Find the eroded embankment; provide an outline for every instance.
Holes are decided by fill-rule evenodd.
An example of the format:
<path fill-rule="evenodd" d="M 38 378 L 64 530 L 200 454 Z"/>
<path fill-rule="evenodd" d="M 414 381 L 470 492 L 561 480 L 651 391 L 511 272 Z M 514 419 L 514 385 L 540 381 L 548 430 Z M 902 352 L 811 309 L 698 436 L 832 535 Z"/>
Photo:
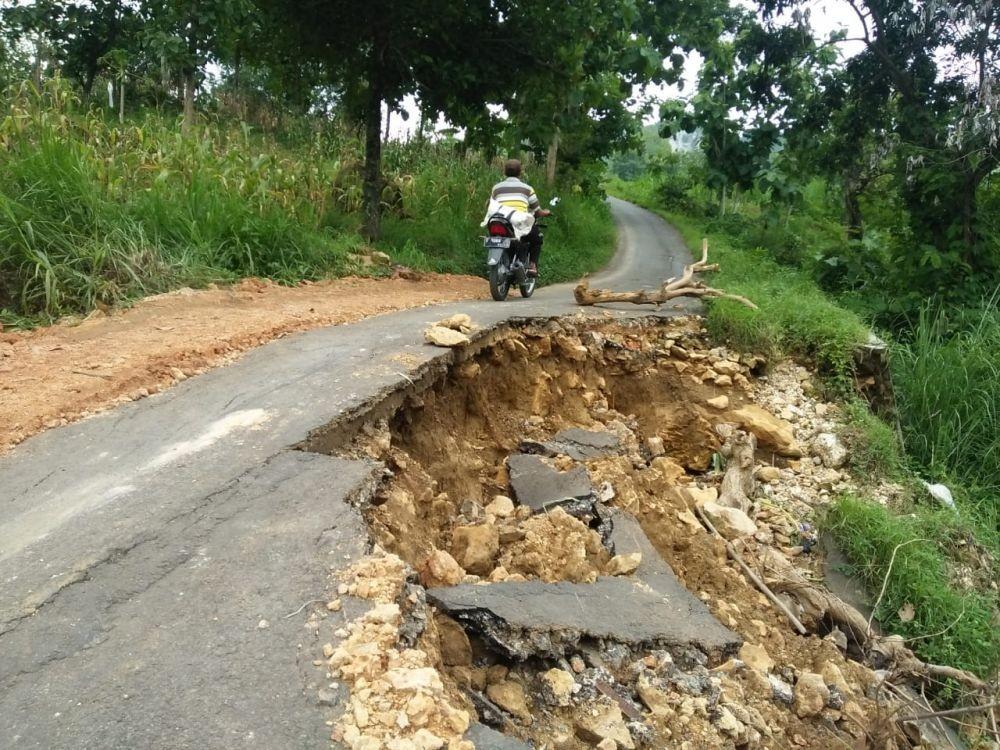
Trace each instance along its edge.
<path fill-rule="evenodd" d="M 749 581 L 694 512 L 703 515 L 776 590 L 794 567 L 808 581 L 817 577 L 811 514 L 850 478 L 840 472 L 844 451 L 831 431 L 833 407 L 810 398 L 808 373 L 785 363 L 763 378 L 764 360 L 708 347 L 698 318 L 617 323 L 549 323 L 515 328 L 431 383 L 413 386 L 391 413 L 367 423 L 349 451 L 384 463 L 384 479 L 365 513 L 381 552 L 340 584 L 340 594 L 375 599 L 379 605 L 342 632 L 345 642 L 328 648 L 320 665 L 350 687 L 350 702 L 332 737 L 353 748 L 500 747 L 588 748 L 863 747 L 868 743 L 904 742 L 872 695 L 875 673 L 845 656 L 849 640 L 828 617 L 813 619 L 786 594 L 784 603 L 803 617 L 810 634 L 797 635 L 786 616 Z M 508 736 L 491 735 L 485 723 Z"/>

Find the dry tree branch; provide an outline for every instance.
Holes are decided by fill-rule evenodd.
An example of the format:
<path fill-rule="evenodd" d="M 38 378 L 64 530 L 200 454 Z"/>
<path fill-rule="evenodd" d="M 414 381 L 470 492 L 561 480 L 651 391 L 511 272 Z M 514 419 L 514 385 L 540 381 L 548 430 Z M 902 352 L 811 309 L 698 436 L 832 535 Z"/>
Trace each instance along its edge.
<path fill-rule="evenodd" d="M 651 304 L 657 307 L 672 299 L 680 297 L 701 297 L 730 299 L 738 302 L 752 309 L 758 309 L 756 305 L 747 298 L 710 287 L 693 278 L 695 273 L 718 271 L 719 265 L 707 263 L 708 245 L 707 239 L 703 239 L 701 259 L 685 267 L 681 277 L 668 279 L 656 290 L 641 290 L 626 292 L 619 292 L 603 289 L 591 289 L 586 277 L 575 287 L 574 294 L 577 304 L 584 306 L 604 303 L 623 302 L 638 304 Z"/>

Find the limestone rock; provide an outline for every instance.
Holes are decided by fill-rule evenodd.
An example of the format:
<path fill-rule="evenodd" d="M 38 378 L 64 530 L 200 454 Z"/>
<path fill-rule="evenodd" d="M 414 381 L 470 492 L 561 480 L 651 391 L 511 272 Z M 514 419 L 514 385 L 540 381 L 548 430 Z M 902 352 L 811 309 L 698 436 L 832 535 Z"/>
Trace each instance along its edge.
<path fill-rule="evenodd" d="M 739 658 L 746 664 L 753 669 L 765 674 L 775 667 L 775 663 L 764 647 L 747 642 L 740 647 Z"/>
<path fill-rule="evenodd" d="M 421 582 L 425 587 L 446 586 L 456 585 L 464 579 L 465 572 L 455 559 L 448 552 L 441 550 L 434 550 L 427 558 L 418 572 Z"/>
<path fill-rule="evenodd" d="M 713 398 L 707 399 L 706 403 L 710 406 L 716 409 L 721 410 L 727 409 L 729 405 L 729 397 L 725 395 L 721 395 Z"/>
<path fill-rule="evenodd" d="M 523 687 L 518 683 L 511 680 L 504 680 L 488 685 L 486 693 L 489 698 L 498 706 L 526 723 L 530 723 L 532 718 Z"/>
<path fill-rule="evenodd" d="M 830 468 L 838 468 L 844 465 L 847 459 L 847 451 L 835 434 L 831 433 L 819 433 L 813 441 L 811 446 L 813 453 L 821 459 L 824 465 Z"/>
<path fill-rule="evenodd" d="M 579 739 L 596 745 L 604 740 L 609 739 L 617 743 L 618 747 L 628 750 L 634 750 L 635 746 L 624 720 L 620 708 L 616 705 L 600 705 L 595 708 L 592 713 L 586 713 L 576 719 L 575 730 Z"/>
<path fill-rule="evenodd" d="M 738 363 L 727 360 L 720 360 L 713 363 L 713 368 L 717 373 L 732 376 L 740 373 L 740 366 Z"/>
<path fill-rule="evenodd" d="M 774 466 L 759 466 L 755 473 L 756 478 L 761 482 L 766 483 L 772 483 L 778 481 L 780 478 L 780 469 Z"/>
<path fill-rule="evenodd" d="M 725 539 L 730 540 L 753 535 L 758 531 L 756 524 L 741 509 L 722 506 L 714 502 L 707 502 L 700 507 L 718 531 Z"/>
<path fill-rule="evenodd" d="M 627 575 L 635 571 L 640 565 L 642 557 L 640 552 L 621 555 L 616 555 L 608 562 L 605 572 L 609 575 Z"/>
<path fill-rule="evenodd" d="M 387 670 L 384 677 L 396 691 L 417 691 L 422 690 L 437 694 L 443 692 L 443 685 L 437 671 L 433 667 L 411 668 L 400 667 Z"/>
<path fill-rule="evenodd" d="M 648 678 L 641 677 L 637 683 L 636 688 L 640 699 L 653 715 L 662 718 L 670 716 L 673 712 L 667 693 L 652 684 Z"/>
<path fill-rule="evenodd" d="M 499 535 L 496 527 L 489 524 L 471 526 L 459 526 L 454 529 L 452 539 L 452 548 L 453 554 L 458 563 L 468 572 L 478 575 L 487 575 L 493 570 L 495 561 L 499 550 Z"/>
<path fill-rule="evenodd" d="M 804 718 L 815 716 L 822 711 L 830 697 L 830 691 L 821 675 L 810 672 L 804 672 L 799 675 L 794 692 L 794 709 L 797 716 Z"/>
<path fill-rule="evenodd" d="M 848 697 L 852 696 L 854 692 L 847 681 L 843 673 L 837 665 L 831 661 L 824 661 L 820 670 L 820 674 L 827 685 L 832 685 L 838 689 L 843 696 Z"/>
<path fill-rule="evenodd" d="M 474 325 L 470 317 L 466 314 L 462 313 L 458 313 L 437 322 L 437 326 L 447 328 L 465 333 L 473 329 Z"/>
<path fill-rule="evenodd" d="M 802 450 L 795 439 L 792 425 L 787 422 L 776 417 L 764 409 L 756 405 L 749 404 L 731 412 L 733 418 L 745 429 L 753 433 L 757 438 L 761 445 L 768 447 L 780 454 L 792 457 L 802 457 Z"/>
<path fill-rule="evenodd" d="M 513 501 L 509 497 L 502 495 L 496 495 L 493 499 L 485 508 L 486 512 L 494 516 L 505 518 L 513 515 L 515 508 Z"/>
<path fill-rule="evenodd" d="M 552 705 L 561 706 L 568 706 L 576 689 L 576 682 L 572 675 L 563 669 L 553 668 L 541 675 L 542 689 L 542 694 L 546 701 Z"/>
<path fill-rule="evenodd" d="M 426 341 L 434 345 L 449 348 L 464 346 L 470 342 L 469 337 L 465 334 L 455 330 L 438 325 L 432 325 L 425 330 L 424 335 Z"/>

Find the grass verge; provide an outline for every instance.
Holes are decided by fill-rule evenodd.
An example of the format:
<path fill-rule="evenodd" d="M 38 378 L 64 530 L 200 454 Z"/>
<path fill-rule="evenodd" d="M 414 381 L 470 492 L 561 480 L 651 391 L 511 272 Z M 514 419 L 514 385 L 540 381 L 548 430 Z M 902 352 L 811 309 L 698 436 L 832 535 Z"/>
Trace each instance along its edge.
<path fill-rule="evenodd" d="M 827 514 L 826 525 L 852 563 L 852 572 L 876 594 L 886 581 L 885 593 L 875 614 L 885 628 L 910 640 L 909 646 L 925 660 L 965 668 L 985 677 L 993 676 L 1000 665 L 1000 636 L 993 623 L 997 599 L 975 589 L 965 589 L 953 581 L 954 571 L 950 559 L 963 550 L 971 554 L 965 530 L 951 511 L 946 509 L 910 508 L 913 513 L 897 514 L 873 502 L 848 495 L 834 503 Z"/>

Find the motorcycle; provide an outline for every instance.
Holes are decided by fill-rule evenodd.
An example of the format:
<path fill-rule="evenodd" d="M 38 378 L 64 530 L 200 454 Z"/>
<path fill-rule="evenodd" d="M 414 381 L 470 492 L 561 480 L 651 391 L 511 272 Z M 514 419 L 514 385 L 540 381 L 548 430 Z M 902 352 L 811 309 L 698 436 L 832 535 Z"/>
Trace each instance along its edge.
<path fill-rule="evenodd" d="M 518 239 L 513 225 L 508 216 L 498 213 L 489 217 L 486 222 L 487 234 L 483 239 L 487 255 L 487 265 L 491 296 L 495 301 L 505 301 L 512 285 L 516 285 L 522 298 L 530 298 L 535 290 L 537 277 L 528 275 L 528 246 Z M 549 205 L 555 207 L 559 199 L 554 197 Z M 543 229 L 546 225 L 535 222 L 539 229 Z"/>

